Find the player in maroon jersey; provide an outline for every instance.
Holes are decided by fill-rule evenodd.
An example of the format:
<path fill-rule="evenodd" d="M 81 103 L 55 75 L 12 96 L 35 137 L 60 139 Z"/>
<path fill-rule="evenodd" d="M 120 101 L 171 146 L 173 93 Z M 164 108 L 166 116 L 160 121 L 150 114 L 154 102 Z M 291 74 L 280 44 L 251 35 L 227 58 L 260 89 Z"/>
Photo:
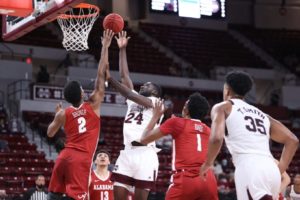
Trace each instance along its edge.
<path fill-rule="evenodd" d="M 153 128 L 163 112 L 162 107 L 162 103 L 156 103 L 154 114 L 144 133 L 144 137 L 140 141 L 143 145 L 169 134 L 173 137 L 173 155 L 172 168 L 174 173 L 173 176 L 173 181 L 168 190 L 166 196 L 166 200 L 172 199 L 181 200 L 196 200 L 200 199 L 207 200 L 214 200 L 218 199 L 217 190 L 217 185 L 215 177 L 211 169 L 209 172 L 207 178 L 205 181 L 199 178 L 199 170 L 201 165 L 205 162 L 210 132 L 210 128 L 200 121 L 207 115 L 209 109 L 209 105 L 205 97 L 202 96 L 198 93 L 194 93 L 189 97 L 184 106 L 182 112 L 182 118 L 178 117 L 174 117 L 167 120 L 159 127 L 153 130 Z M 138 144 L 133 141 L 133 145 Z"/>
<path fill-rule="evenodd" d="M 91 180 L 90 184 L 89 189 L 90 200 L 114 200 L 113 191 L 113 183 L 110 179 L 111 175 L 111 173 L 108 169 L 108 165 L 110 164 L 110 157 L 108 152 L 103 150 L 100 150 L 97 154 L 96 158 L 94 162 L 96 166 L 96 169 L 92 171 L 91 176 Z"/>
<path fill-rule="evenodd" d="M 93 156 L 97 146 L 100 130 L 100 106 L 103 99 L 105 87 L 105 71 L 108 64 L 108 48 L 111 44 L 111 40 L 114 34 L 111 30 L 103 31 L 101 57 L 99 64 L 94 90 L 87 102 L 83 102 L 84 93 L 80 83 L 74 81 L 68 82 L 64 89 L 64 96 L 66 101 L 73 105 L 65 109 L 62 108 L 60 103 L 56 108 L 56 114 L 47 131 L 48 137 L 53 137 L 63 125 L 66 136 L 65 148 L 60 153 L 55 163 L 50 181 L 48 199 L 51 200 L 58 200 L 62 198 L 62 194 L 66 194 L 68 199 L 83 200 L 88 199 L 88 195 L 89 179 Z"/>

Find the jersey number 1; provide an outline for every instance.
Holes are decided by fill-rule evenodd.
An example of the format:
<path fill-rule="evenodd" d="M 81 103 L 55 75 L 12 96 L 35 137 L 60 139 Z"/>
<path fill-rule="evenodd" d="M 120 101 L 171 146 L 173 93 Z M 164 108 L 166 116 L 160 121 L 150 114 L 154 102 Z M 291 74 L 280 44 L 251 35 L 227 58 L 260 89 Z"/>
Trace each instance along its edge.
<path fill-rule="evenodd" d="M 201 153 L 202 149 L 201 138 L 201 135 L 200 134 L 196 134 L 197 138 L 197 151 L 200 151 Z"/>
<path fill-rule="evenodd" d="M 84 117 L 79 117 L 77 121 L 78 121 L 78 131 L 79 133 L 83 133 L 86 132 L 86 121 Z"/>

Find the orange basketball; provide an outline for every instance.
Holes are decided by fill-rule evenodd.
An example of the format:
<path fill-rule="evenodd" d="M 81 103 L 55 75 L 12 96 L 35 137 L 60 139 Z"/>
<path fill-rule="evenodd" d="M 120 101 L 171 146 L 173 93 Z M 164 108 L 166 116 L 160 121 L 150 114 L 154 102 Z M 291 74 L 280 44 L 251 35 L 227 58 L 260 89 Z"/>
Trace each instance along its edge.
<path fill-rule="evenodd" d="M 119 15 L 115 13 L 112 13 L 108 15 L 104 18 L 103 25 L 103 26 L 105 30 L 108 29 L 112 30 L 115 33 L 117 33 L 123 30 L 124 26 L 124 22 L 123 18 Z"/>

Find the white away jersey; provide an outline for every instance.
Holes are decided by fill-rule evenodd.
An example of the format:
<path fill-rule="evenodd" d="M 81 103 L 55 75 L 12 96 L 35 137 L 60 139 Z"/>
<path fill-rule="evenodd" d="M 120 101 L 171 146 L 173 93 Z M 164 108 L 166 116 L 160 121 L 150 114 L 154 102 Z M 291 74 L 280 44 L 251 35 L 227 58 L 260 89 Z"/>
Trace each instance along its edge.
<path fill-rule="evenodd" d="M 128 99 L 127 99 L 126 103 L 127 101 L 128 108 L 124 122 L 123 129 L 123 135 L 125 148 L 128 147 L 132 147 L 131 142 L 135 140 L 139 141 L 140 140 L 145 129 L 149 123 L 153 115 L 153 110 L 152 108 L 148 108 L 148 109 Z M 148 97 L 152 102 L 154 106 L 155 101 L 159 99 L 155 97 Z M 155 142 L 153 142 L 148 144 L 148 146 L 150 145 L 155 147 Z"/>
<path fill-rule="evenodd" d="M 269 119 L 267 115 L 257 108 L 249 104 L 242 100 L 238 99 L 231 99 L 230 101 L 233 103 L 231 112 L 226 120 L 227 133 L 225 137 L 226 144 L 229 150 L 232 155 L 234 160 L 235 155 L 240 154 L 258 154 L 262 155 L 271 156 L 269 145 L 270 131 L 270 123 Z"/>
<path fill-rule="evenodd" d="M 297 194 L 294 190 L 294 185 L 292 185 L 291 188 L 290 196 L 291 200 L 300 200 L 300 194 Z"/>

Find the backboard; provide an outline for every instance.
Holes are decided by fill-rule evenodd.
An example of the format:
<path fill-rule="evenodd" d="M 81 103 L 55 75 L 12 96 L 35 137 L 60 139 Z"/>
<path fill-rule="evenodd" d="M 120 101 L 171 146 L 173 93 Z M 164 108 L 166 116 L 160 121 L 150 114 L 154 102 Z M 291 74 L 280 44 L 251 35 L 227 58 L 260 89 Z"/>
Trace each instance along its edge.
<path fill-rule="evenodd" d="M 14 16 L 10 15 L 12 9 L 8 6 L 7 8 L 0 8 L 0 13 L 4 14 L 2 18 L 2 34 L 3 40 L 7 41 L 11 41 L 16 39 L 43 25 L 56 19 L 57 15 L 64 13 L 76 5 L 84 1 L 85 0 L 29 0 L 33 2 L 33 11 L 28 15 L 24 17 L 20 16 Z M 14 0 L 17 1 L 19 0 Z M 23 1 L 25 0 L 20 0 Z"/>

